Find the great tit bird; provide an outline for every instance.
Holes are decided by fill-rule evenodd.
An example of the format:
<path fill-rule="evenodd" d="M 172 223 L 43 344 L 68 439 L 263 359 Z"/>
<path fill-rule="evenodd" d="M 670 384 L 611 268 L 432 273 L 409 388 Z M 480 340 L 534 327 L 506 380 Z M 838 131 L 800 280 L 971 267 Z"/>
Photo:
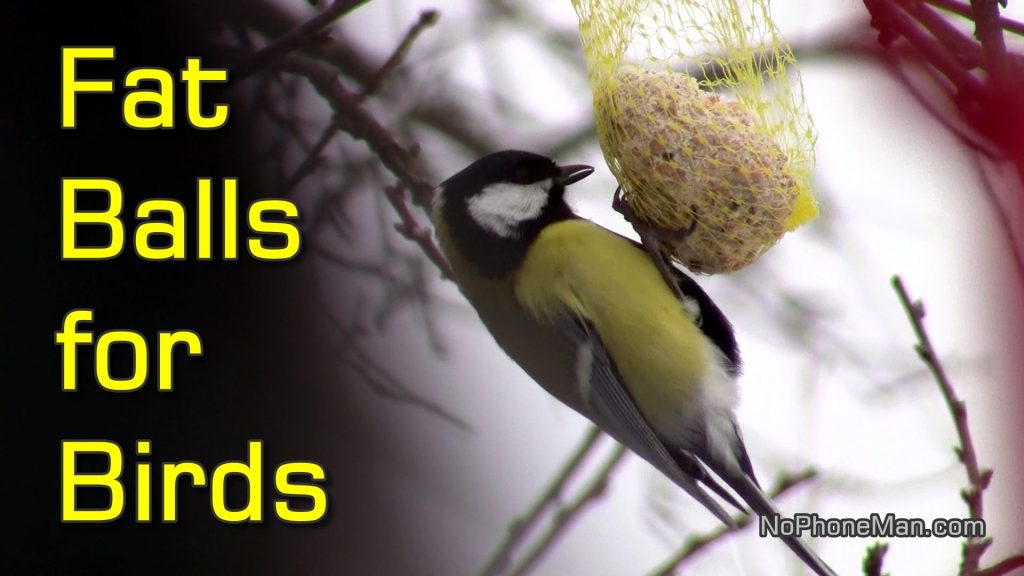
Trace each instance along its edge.
<path fill-rule="evenodd" d="M 779 513 L 759 487 L 735 418 L 740 357 L 732 327 L 719 308 L 691 278 L 673 265 L 672 273 L 683 299 L 666 283 L 651 257 L 636 243 L 576 215 L 564 200 L 565 188 L 593 173 L 592 166 L 558 165 L 548 157 L 522 151 L 502 151 L 485 156 L 442 183 L 435 191 L 432 217 L 440 247 L 450 261 L 458 285 L 502 349 L 546 390 L 645 459 L 729 526 L 734 525 L 730 516 L 702 485 L 742 511 L 740 504 L 708 473 L 709 468 L 760 516 Z M 787 536 L 786 543 L 818 576 L 836 574 L 801 539 Z"/>

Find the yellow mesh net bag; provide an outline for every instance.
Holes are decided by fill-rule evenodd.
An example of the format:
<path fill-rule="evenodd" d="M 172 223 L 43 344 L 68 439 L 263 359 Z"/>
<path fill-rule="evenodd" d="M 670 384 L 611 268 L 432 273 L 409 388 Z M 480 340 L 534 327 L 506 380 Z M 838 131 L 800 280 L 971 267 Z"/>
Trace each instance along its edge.
<path fill-rule="evenodd" d="M 818 207 L 810 191 L 815 133 L 805 104 L 792 53 L 770 18 L 768 0 L 574 0 L 593 95 L 598 136 L 606 161 L 622 187 L 622 197 L 637 221 L 652 229 L 667 251 L 690 270 L 709 274 L 734 271 L 750 264 L 788 232 L 816 216 Z"/>

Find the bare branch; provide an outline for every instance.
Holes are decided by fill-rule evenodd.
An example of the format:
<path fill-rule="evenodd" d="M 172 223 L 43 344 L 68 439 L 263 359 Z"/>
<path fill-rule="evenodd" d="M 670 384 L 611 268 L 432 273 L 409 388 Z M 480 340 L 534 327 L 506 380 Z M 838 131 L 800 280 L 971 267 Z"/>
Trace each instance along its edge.
<path fill-rule="evenodd" d="M 902 36 L 912 45 L 955 86 L 959 92 L 979 102 L 987 102 L 988 94 L 979 79 L 972 75 L 961 66 L 949 48 L 939 42 L 924 29 L 899 6 L 888 0 L 865 0 L 865 4 L 872 16 L 872 23 L 880 32 L 880 42 L 887 46 L 896 36 Z"/>
<path fill-rule="evenodd" d="M 410 390 L 382 366 L 358 344 L 359 338 L 353 329 L 345 325 L 332 311 L 330 307 L 325 303 L 324 307 L 332 324 L 340 333 L 344 341 L 337 349 L 339 362 L 349 370 L 360 376 L 362 381 L 370 390 L 387 399 L 422 409 L 440 418 L 461 430 L 472 430 L 466 421 L 450 412 L 443 406 Z"/>
<path fill-rule="evenodd" d="M 749 513 L 736 515 L 733 520 L 735 527 L 731 528 L 723 524 L 718 528 L 710 532 L 688 538 L 679 549 L 668 558 L 658 567 L 653 570 L 648 576 L 671 576 L 684 563 L 704 549 L 732 533 L 740 530 L 752 523 L 755 515 Z M 769 490 L 768 495 L 771 500 L 780 497 L 794 488 L 809 481 L 817 476 L 817 471 L 811 467 L 799 472 L 780 476 L 774 486 Z"/>
<path fill-rule="evenodd" d="M 591 504 L 595 502 L 604 495 L 612 474 L 623 460 L 627 452 L 625 446 L 617 445 L 613 452 L 576 499 L 555 512 L 553 521 L 549 528 L 544 534 L 526 554 L 524 558 L 511 572 L 511 576 L 521 576 L 529 572 L 558 541 L 587 508 Z"/>
<path fill-rule="evenodd" d="M 533 504 L 524 516 L 513 521 L 509 528 L 508 534 L 493 554 L 481 572 L 481 576 L 488 576 L 500 573 L 507 567 L 513 551 L 536 524 L 544 511 L 560 497 L 569 482 L 579 471 L 582 465 L 593 452 L 596 445 L 603 435 L 600 429 L 592 425 L 578 447 L 572 452 L 559 472 L 540 496 Z"/>
<path fill-rule="evenodd" d="M 971 70 L 981 65 L 983 56 L 981 47 L 968 36 L 955 27 L 952 23 L 928 5 L 917 1 L 909 2 L 904 1 L 901 5 L 911 16 L 925 27 L 949 52 L 965 69 Z"/>
<path fill-rule="evenodd" d="M 454 280 L 454 270 L 433 240 L 430 228 L 422 226 L 417 223 L 416 219 L 406 201 L 401 186 L 390 186 L 385 188 L 385 195 L 400 218 L 400 223 L 395 225 L 395 229 L 404 237 L 418 245 L 424 253 L 441 272 L 444 279 Z"/>
<path fill-rule="evenodd" d="M 973 18 L 972 7 L 957 0 L 923 0 L 929 4 L 965 17 Z M 1005 30 L 1018 35 L 1024 35 L 1024 23 L 1019 22 L 999 15 L 998 21 L 1001 27 Z"/>
<path fill-rule="evenodd" d="M 356 139 L 364 140 L 385 166 L 409 189 L 416 204 L 424 208 L 429 206 L 433 188 L 415 166 L 413 148 L 406 148 L 399 144 L 393 135 L 376 120 L 360 103 L 358 97 L 341 83 L 336 72 L 332 67 L 321 62 L 297 55 L 291 55 L 281 62 L 282 69 L 308 78 L 315 88 L 331 105 L 344 130 Z"/>
<path fill-rule="evenodd" d="M 381 161 L 399 180 L 404 188 L 410 190 L 413 201 L 425 210 L 429 206 L 433 188 L 415 167 L 413 148 L 405 148 L 361 105 L 358 98 L 341 83 L 336 74 L 329 66 L 314 60 L 292 55 L 281 64 L 285 70 L 307 77 L 321 95 L 328 101 L 335 111 L 335 122 L 345 131 L 355 138 L 365 141 Z M 454 278 L 454 272 L 433 240 L 429 228 L 418 225 L 399 187 L 386 190 L 388 199 L 400 217 L 401 223 L 396 227 L 399 232 L 416 243 L 439 269 L 445 278 Z"/>
<path fill-rule="evenodd" d="M 307 42 L 324 28 L 353 9 L 365 3 L 367 0 L 336 0 L 331 5 L 316 16 L 294 28 L 273 42 L 252 55 L 249 59 L 233 68 L 232 81 L 243 79 L 266 66 L 278 58 L 298 48 Z"/>
<path fill-rule="evenodd" d="M 1005 559 L 990 567 L 975 572 L 973 576 L 1002 576 L 1010 573 L 1017 569 L 1024 568 L 1024 553 L 1020 553 Z"/>
<path fill-rule="evenodd" d="M 968 424 L 965 403 L 958 397 L 932 344 L 923 324 L 925 313 L 924 305 L 920 300 L 912 301 L 907 292 L 900 277 L 894 275 L 892 283 L 912 325 L 917 338 L 916 351 L 933 375 L 952 415 L 959 439 L 960 445 L 954 449 L 958 457 L 965 467 L 970 487 L 962 490 L 961 495 L 967 504 L 971 518 L 983 519 L 983 492 L 991 480 L 992 470 L 980 468 Z M 961 574 L 970 575 L 975 574 L 979 568 L 981 556 L 991 542 L 988 538 L 971 538 L 965 544 Z"/>
<path fill-rule="evenodd" d="M 337 121 L 332 119 L 331 123 L 323 130 L 320 136 L 300 165 L 288 179 L 284 187 L 283 196 L 287 196 L 308 176 L 317 170 L 322 164 L 323 160 L 322 156 L 323 152 L 337 133 L 339 128 Z"/>
<path fill-rule="evenodd" d="M 993 209 L 1011 256 L 1015 271 L 1019 279 L 1024 283 L 1024 255 L 1022 243 L 1015 237 L 1014 232 L 1017 228 L 1011 223 L 1016 219 L 1008 213 L 1011 208 L 1000 200 L 995 175 L 990 173 L 986 164 L 985 159 L 978 157 L 975 161 L 983 191 Z"/>
<path fill-rule="evenodd" d="M 426 29 L 434 25 L 438 19 L 438 12 L 434 10 L 425 10 L 420 13 L 419 19 L 407 32 L 391 55 L 374 75 L 365 84 L 359 96 L 361 100 L 377 92 L 387 78 L 403 61 L 416 38 Z"/>
<path fill-rule="evenodd" d="M 482 128 L 476 120 L 477 114 L 469 107 L 464 99 L 446 98 L 433 98 L 416 104 L 409 112 L 408 123 L 419 124 L 442 133 L 460 145 L 473 155 L 479 156 L 495 150 L 500 144 L 492 133 Z M 374 63 L 376 59 L 370 54 L 344 37 L 330 37 L 319 41 L 306 52 L 330 64 L 344 75 L 365 86 L 383 66 Z M 275 2 L 264 0 L 250 0 L 245 11 L 238 14 L 242 19 L 241 24 L 246 25 L 266 36 L 273 37 L 284 34 L 291 28 L 299 25 L 294 16 Z"/>
<path fill-rule="evenodd" d="M 877 542 L 868 547 L 865 557 L 862 563 L 862 568 L 865 576 L 885 576 L 888 574 L 883 572 L 883 561 L 889 547 L 888 543 Z"/>
<path fill-rule="evenodd" d="M 975 26 L 975 35 L 981 43 L 987 63 L 987 71 L 997 83 L 1001 82 L 1005 73 L 1008 72 L 1007 65 L 1007 53 L 1000 20 L 999 7 L 998 3 L 1005 3 L 1006 0 L 970 0 L 971 10 Z"/>

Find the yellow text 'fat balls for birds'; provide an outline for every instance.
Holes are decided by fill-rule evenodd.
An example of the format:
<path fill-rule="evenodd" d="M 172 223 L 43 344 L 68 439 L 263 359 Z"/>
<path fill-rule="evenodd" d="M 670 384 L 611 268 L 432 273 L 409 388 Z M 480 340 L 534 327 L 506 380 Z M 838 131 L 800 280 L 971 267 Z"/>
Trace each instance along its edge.
<path fill-rule="evenodd" d="M 622 188 L 622 197 L 635 223 L 648 227 L 670 255 L 693 271 L 710 274 L 735 271 L 752 263 L 784 235 L 817 215 L 817 206 L 809 190 L 813 156 L 814 131 L 803 101 L 799 76 L 786 68 L 794 59 L 769 18 L 766 0 L 703 1 L 629 0 L 612 4 L 604 0 L 575 0 L 593 94 L 599 140 L 609 166 Z M 701 79 L 679 70 L 702 71 Z"/>

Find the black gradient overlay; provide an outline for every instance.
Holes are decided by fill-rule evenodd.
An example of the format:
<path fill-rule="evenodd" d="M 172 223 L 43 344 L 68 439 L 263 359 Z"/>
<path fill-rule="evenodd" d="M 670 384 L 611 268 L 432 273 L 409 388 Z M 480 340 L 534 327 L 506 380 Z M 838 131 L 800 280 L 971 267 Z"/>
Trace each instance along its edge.
<path fill-rule="evenodd" d="M 380 434 L 324 365 L 317 314 L 310 307 L 312 284 L 305 254 L 287 263 L 259 262 L 245 253 L 245 218 L 241 216 L 239 261 L 195 261 L 195 179 L 204 176 L 214 178 L 214 255 L 219 254 L 219 184 L 221 177 L 238 177 L 241 208 L 256 198 L 279 195 L 252 176 L 251 144 L 259 137 L 248 129 L 244 110 L 233 106 L 227 128 L 209 131 L 191 129 L 185 117 L 183 84 L 177 84 L 175 130 L 133 130 L 121 122 L 121 83 L 128 69 L 156 65 L 177 74 L 188 56 L 201 56 L 206 68 L 219 64 L 209 42 L 226 29 L 230 5 L 214 2 L 92 2 L 7 2 L 2 20 L 7 44 L 0 129 L 3 136 L 4 265 L 4 307 L 3 460 L 4 544 L 0 574 L 251 574 L 372 573 L 376 554 L 402 555 L 399 547 L 387 544 L 388 527 L 401 520 L 375 477 L 375 441 Z M 60 185 L 62 177 L 109 177 L 120 181 L 125 193 L 126 243 L 131 246 L 135 206 L 147 197 L 183 200 L 187 210 L 189 258 L 187 262 L 145 262 L 129 251 L 114 260 L 99 262 L 60 261 Z M 264 523 L 232 526 L 216 520 L 210 507 L 210 489 L 180 484 L 178 523 L 160 523 L 159 479 L 153 478 L 153 522 L 139 526 L 134 519 L 134 465 L 141 458 L 154 464 L 194 459 L 210 474 L 218 462 L 246 459 L 248 439 L 264 440 Z M 143 333 L 150 345 L 150 381 L 137 393 L 110 393 L 94 384 L 92 347 L 79 348 L 79 391 L 61 392 L 60 351 L 53 338 L 66 312 L 79 307 L 95 309 L 94 333 L 123 328 Z M 125 452 L 126 515 L 109 524 L 61 524 L 60 519 L 60 442 L 65 439 L 99 439 L 117 442 Z M 312 460 L 327 468 L 330 511 L 325 521 L 305 526 L 286 525 L 273 515 L 273 470 L 279 463 Z M 80 96 L 78 130 L 60 129 L 60 47 L 116 46 L 116 61 L 83 63 L 80 76 L 114 79 L 116 94 Z M 160 393 L 156 386 L 157 331 L 195 329 L 205 344 L 202 359 L 175 355 L 175 391 Z M 205 89 L 206 103 L 231 102 L 232 93 L 224 87 Z M 246 487 L 240 482 L 229 482 L 230 502 L 241 502 Z M 114 353 L 114 374 L 126 374 L 128 358 L 122 351 Z M 135 456 L 135 440 L 151 440 L 151 455 Z M 81 493 L 101 503 L 103 492 Z M 83 466 L 103 464 L 84 458 Z"/>

